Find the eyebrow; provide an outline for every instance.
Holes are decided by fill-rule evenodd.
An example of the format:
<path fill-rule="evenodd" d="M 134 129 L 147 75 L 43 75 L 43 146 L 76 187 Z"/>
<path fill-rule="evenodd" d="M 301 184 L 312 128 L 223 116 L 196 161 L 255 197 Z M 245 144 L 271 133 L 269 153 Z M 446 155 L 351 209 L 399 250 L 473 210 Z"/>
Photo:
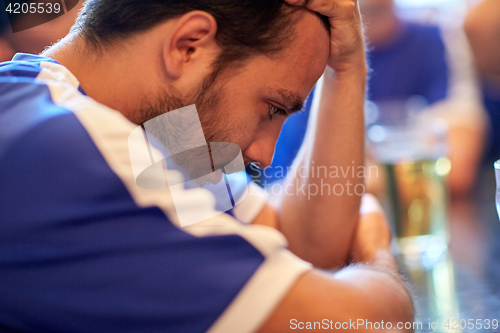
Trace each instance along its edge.
<path fill-rule="evenodd" d="M 271 90 L 277 95 L 279 95 L 280 98 L 291 114 L 295 113 L 303 109 L 304 105 L 304 102 L 302 98 L 297 94 L 293 93 L 293 92 L 286 89 L 284 89 L 276 88 Z"/>

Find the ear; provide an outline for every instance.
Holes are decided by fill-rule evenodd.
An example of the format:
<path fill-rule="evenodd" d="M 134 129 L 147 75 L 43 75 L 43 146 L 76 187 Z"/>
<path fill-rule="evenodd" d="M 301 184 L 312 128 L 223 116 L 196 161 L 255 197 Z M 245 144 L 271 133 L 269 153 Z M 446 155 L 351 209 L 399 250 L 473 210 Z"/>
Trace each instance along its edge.
<path fill-rule="evenodd" d="M 180 18 L 174 26 L 171 34 L 165 40 L 163 47 L 163 62 L 164 60 L 167 75 L 172 79 L 177 79 L 182 75 L 188 65 L 200 65 L 208 68 L 205 62 L 210 61 L 216 52 L 220 50 L 215 38 L 217 30 L 217 25 L 213 16 L 206 12 L 202 11 L 191 11 Z"/>

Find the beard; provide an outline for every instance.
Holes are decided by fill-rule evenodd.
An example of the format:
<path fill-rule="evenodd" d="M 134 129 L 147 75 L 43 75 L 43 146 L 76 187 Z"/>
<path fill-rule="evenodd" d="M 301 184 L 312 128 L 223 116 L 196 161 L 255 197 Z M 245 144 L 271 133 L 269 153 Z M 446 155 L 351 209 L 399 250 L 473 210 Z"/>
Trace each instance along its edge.
<path fill-rule="evenodd" d="M 189 97 L 183 97 L 182 94 L 173 87 L 166 88 L 152 97 L 142 98 L 141 106 L 133 115 L 131 121 L 141 125 L 150 120 L 171 111 L 194 104 L 196 106 L 205 137 L 206 142 L 228 139 L 220 129 L 224 126 L 223 116 L 219 110 L 224 98 L 224 85 L 218 77 L 221 75 L 210 75 L 205 77 L 201 84 L 188 94 Z M 161 133 L 155 133 L 161 135 Z"/>
<path fill-rule="evenodd" d="M 227 146 L 233 144 L 218 144 L 230 142 L 228 130 L 227 115 L 222 107 L 224 100 L 224 85 L 216 74 L 204 78 L 203 82 L 185 97 L 172 87 L 165 89 L 154 97 L 145 98 L 141 104 L 141 108 L 134 114 L 133 122 L 141 124 L 148 136 L 152 134 L 153 138 L 169 150 L 170 157 L 166 158 L 167 165 L 173 162 L 189 175 L 189 179 L 197 179 L 221 168 L 234 159 L 238 152 L 232 147 Z M 185 110 L 172 117 L 167 112 L 185 108 Z M 193 103 L 196 107 L 197 114 L 189 108 Z M 214 159 L 214 153 L 218 158 Z"/>

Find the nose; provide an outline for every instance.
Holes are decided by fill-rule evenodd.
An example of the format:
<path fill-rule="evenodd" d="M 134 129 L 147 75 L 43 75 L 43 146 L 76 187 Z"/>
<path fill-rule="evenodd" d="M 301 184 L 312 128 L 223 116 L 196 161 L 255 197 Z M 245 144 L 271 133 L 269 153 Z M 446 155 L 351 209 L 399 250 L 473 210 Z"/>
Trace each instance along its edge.
<path fill-rule="evenodd" d="M 260 169 L 266 168 L 271 165 L 275 149 L 276 143 L 280 133 L 283 122 L 276 121 L 275 123 L 262 129 L 256 136 L 254 140 L 243 152 L 244 157 L 246 161 L 252 162 L 256 162 Z"/>

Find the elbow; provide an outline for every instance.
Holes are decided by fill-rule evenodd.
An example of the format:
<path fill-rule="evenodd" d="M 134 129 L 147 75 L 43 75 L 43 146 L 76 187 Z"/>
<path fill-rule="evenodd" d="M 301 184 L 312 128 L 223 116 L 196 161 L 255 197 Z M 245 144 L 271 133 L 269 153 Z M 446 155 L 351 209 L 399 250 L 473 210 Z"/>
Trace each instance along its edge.
<path fill-rule="evenodd" d="M 295 232 L 294 235 L 301 234 L 301 237 L 289 237 L 289 250 L 304 260 L 310 262 L 314 267 L 322 269 L 332 269 L 342 267 L 347 265 L 351 259 L 352 245 L 356 229 L 359 219 L 359 208 L 351 214 L 352 215 L 342 218 L 343 223 L 330 231 L 317 230 L 321 228 L 310 228 L 313 230 L 303 230 L 301 233 Z"/>
<path fill-rule="evenodd" d="M 332 236 L 322 239 L 318 239 L 309 243 L 309 245 L 302 247 L 302 253 L 295 253 L 301 258 L 311 263 L 316 268 L 328 270 L 347 266 L 351 259 L 352 245 L 354 234 L 344 234 L 343 239 L 339 239 Z"/>

